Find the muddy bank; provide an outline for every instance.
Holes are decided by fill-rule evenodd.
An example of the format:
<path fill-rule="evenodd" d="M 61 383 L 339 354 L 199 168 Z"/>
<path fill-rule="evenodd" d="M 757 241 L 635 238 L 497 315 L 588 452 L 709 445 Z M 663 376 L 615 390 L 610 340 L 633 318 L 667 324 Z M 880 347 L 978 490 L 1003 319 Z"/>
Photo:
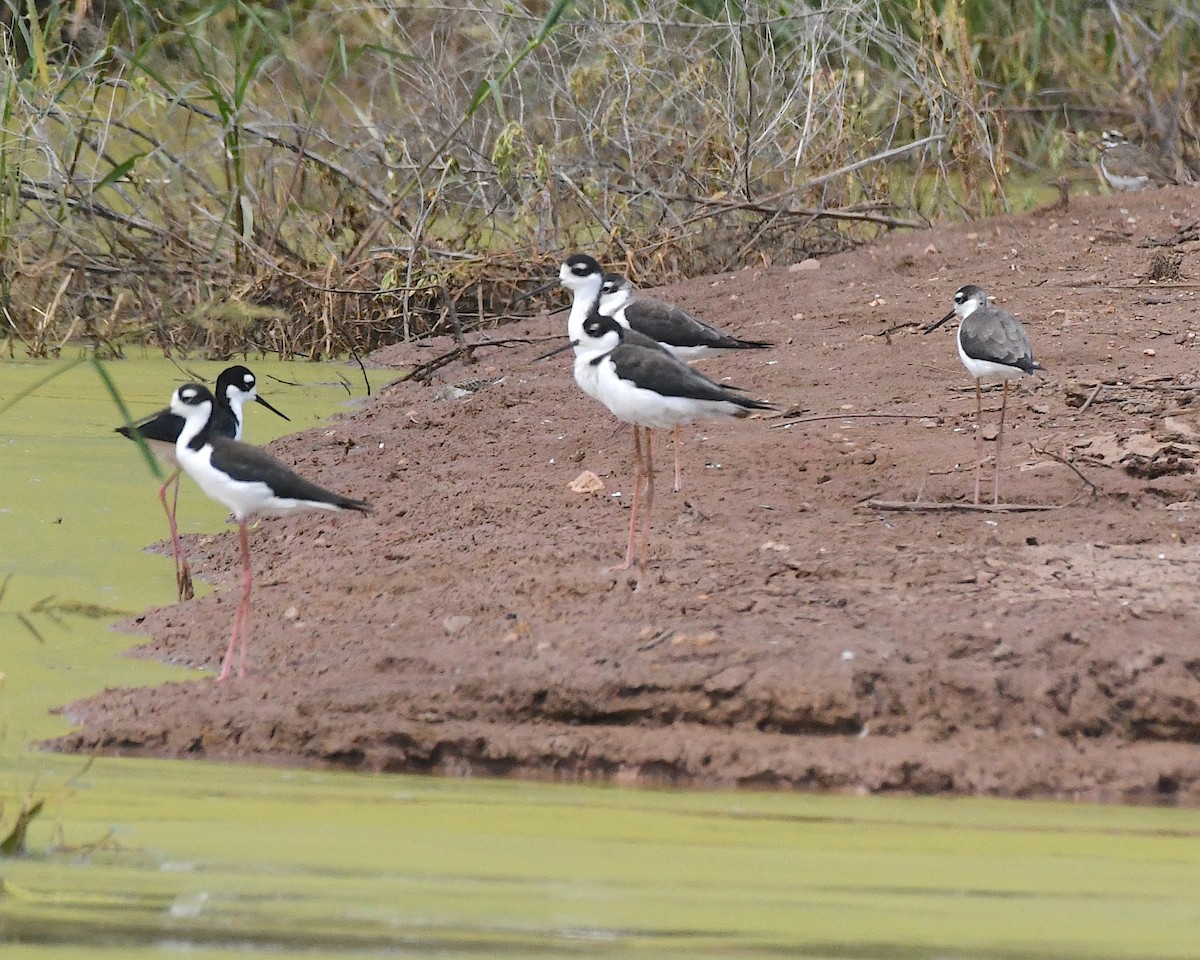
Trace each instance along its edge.
<path fill-rule="evenodd" d="M 573 384 L 568 357 L 533 364 L 544 344 L 480 350 L 474 363 L 447 366 L 434 384 L 393 386 L 345 421 L 274 444 L 275 452 L 321 483 L 376 503 L 373 517 L 307 516 L 263 522 L 252 534 L 258 580 L 248 678 L 106 692 L 66 708 L 80 730 L 53 745 L 59 750 L 345 766 L 357 769 L 706 785 L 738 785 L 1200 802 L 1200 480 L 1200 319 L 1196 309 L 1197 243 L 1146 248 L 1200 217 L 1200 191 L 1176 188 L 1133 197 L 1074 199 L 1069 210 L 896 236 L 806 269 L 779 265 L 696 280 L 660 292 L 739 336 L 777 341 L 777 349 L 705 360 L 702 368 L 777 404 L 787 415 L 685 429 L 682 494 L 669 492 L 670 442 L 657 444 L 661 478 L 649 577 L 636 593 L 626 576 L 603 571 L 624 556 L 632 438 Z M 922 336 L 962 283 L 979 282 L 1024 321 L 1046 372 L 1010 396 L 1002 488 L 1005 501 L 1053 509 L 994 513 L 884 509 L 878 502 L 962 502 L 973 486 L 975 392 L 957 357 L 952 326 Z M 196 571 L 220 587 L 214 596 L 147 613 L 130 626 L 151 637 L 136 655 L 216 667 L 225 649 L 239 585 L 236 535 L 190 545 Z M 443 344 L 389 348 L 375 359 L 387 369 L 432 358 Z M 1182 281 L 1147 282 L 1154 257 L 1181 253 Z M 504 336 L 560 335 L 562 315 L 506 328 Z M 569 486 L 586 469 L 603 480 L 604 490 L 578 494 Z M 984 398 L 994 423 L 999 394 Z M 473 393 L 445 389 L 470 380 Z"/>

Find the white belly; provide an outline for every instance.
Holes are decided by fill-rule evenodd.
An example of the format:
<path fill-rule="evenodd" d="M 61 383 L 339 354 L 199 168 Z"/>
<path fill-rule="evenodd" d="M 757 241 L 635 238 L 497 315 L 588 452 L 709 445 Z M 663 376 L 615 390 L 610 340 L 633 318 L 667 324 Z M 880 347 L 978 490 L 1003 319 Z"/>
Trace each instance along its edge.
<path fill-rule="evenodd" d="M 961 362 L 973 378 L 987 382 L 996 382 L 1019 379 L 1028 375 L 1018 367 L 972 358 L 967 355 L 959 342 L 958 351 Z"/>

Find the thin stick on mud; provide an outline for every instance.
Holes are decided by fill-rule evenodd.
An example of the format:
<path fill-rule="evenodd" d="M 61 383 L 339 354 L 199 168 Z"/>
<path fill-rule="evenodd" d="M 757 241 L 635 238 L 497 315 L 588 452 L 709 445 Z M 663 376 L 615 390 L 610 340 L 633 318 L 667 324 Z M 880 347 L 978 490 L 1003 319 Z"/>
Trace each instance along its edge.
<path fill-rule="evenodd" d="M 1093 497 L 1103 493 L 1098 486 L 1081 472 L 1072 461 L 1056 453 L 1045 448 L 1039 448 L 1031 444 L 1030 449 L 1037 455 L 1047 457 L 1069 468 L 1089 489 Z"/>
<path fill-rule="evenodd" d="M 1099 382 L 1095 386 L 1090 394 L 1086 399 L 1079 409 L 1081 413 L 1087 410 L 1105 386 L 1103 382 Z"/>
<path fill-rule="evenodd" d="M 881 337 L 885 337 L 895 332 L 911 328 L 919 328 L 922 324 L 918 321 L 913 321 L 909 320 L 895 324 L 879 332 L 874 336 Z"/>
<path fill-rule="evenodd" d="M 888 501 L 869 499 L 863 505 L 876 509 L 900 512 L 940 512 L 955 511 L 997 513 L 1036 512 L 1060 510 L 1074 501 L 1064 504 L 1045 505 L 1041 504 L 979 504 L 960 502 L 925 501 L 921 502 L 899 501 Z"/>
<path fill-rule="evenodd" d="M 848 419 L 932 419 L 937 415 L 924 414 L 876 413 L 846 413 L 837 415 L 819 415 L 790 420 L 771 424 L 771 429 L 777 429 L 799 424 L 822 421 Z"/>
<path fill-rule="evenodd" d="M 529 338 L 506 338 L 459 344 L 449 351 L 415 368 L 408 373 L 386 384 L 383 389 L 387 389 L 410 380 L 426 381 L 433 373 L 464 355 L 470 360 L 475 350 L 486 347 L 525 345 L 543 343 L 561 338 L 556 336 Z"/>

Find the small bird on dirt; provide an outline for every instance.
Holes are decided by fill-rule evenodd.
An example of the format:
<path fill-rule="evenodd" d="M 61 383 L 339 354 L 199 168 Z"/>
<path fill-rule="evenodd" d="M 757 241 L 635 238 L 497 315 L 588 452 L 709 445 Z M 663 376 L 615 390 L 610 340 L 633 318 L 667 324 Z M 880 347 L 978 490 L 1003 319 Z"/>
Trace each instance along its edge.
<path fill-rule="evenodd" d="M 178 533 L 176 516 L 181 468 L 175 456 L 175 445 L 185 421 L 167 407 L 131 425 L 116 427 L 115 431 L 132 440 L 139 434 L 162 464 L 169 468 L 170 474 L 160 488 L 159 496 L 168 520 L 176 569 L 178 599 L 182 601 L 193 598 L 194 592 L 189 564 Z M 240 440 L 243 433 L 245 404 L 250 401 L 258 403 L 285 420 L 290 419 L 258 394 L 256 376 L 245 366 L 235 365 L 224 369 L 217 378 L 215 392 L 216 401 L 212 429 L 215 435 Z M 174 492 L 171 505 L 167 504 L 167 491 L 173 484 Z"/>
<path fill-rule="evenodd" d="M 1157 187 L 1177 183 L 1175 176 L 1163 161 L 1140 146 L 1128 141 L 1119 130 L 1103 131 L 1099 163 L 1103 177 L 1112 189 L 1117 191 L 1136 192 L 1152 186 Z"/>
<path fill-rule="evenodd" d="M 660 347 L 632 342 L 630 333 L 613 318 L 601 315 L 594 303 L 577 337 L 571 341 L 575 351 L 574 377 L 587 394 L 601 401 L 619 419 L 634 426 L 635 480 L 626 560 L 616 570 L 628 570 L 633 566 L 640 508 L 644 497 L 643 545 L 639 553 L 639 579 L 643 572 L 650 531 L 654 491 L 652 429 L 670 428 L 704 419 L 744 418 L 754 411 L 775 409 L 768 403 L 746 397 L 734 390 L 713 381 Z M 644 453 L 641 433 L 645 431 Z"/>
<path fill-rule="evenodd" d="M 1023 326 L 1013 315 L 1001 309 L 989 306 L 987 293 L 978 286 L 969 284 L 959 288 L 954 297 L 954 308 L 924 331 L 927 335 L 957 315 L 960 319 L 957 340 L 959 356 L 968 373 L 975 379 L 977 403 L 976 462 L 974 503 L 979 504 L 982 465 L 984 461 L 982 450 L 982 381 L 1001 381 L 1003 385 L 1002 403 L 994 466 L 994 505 L 999 503 L 1000 452 L 1002 447 L 1008 387 L 1008 381 L 1028 376 L 1043 368 L 1034 360 L 1029 339 Z"/>
<path fill-rule="evenodd" d="M 188 384 L 175 390 L 169 409 L 184 421 L 177 440 L 175 456 L 182 469 L 196 481 L 206 495 L 227 507 L 238 521 L 242 559 L 243 589 L 227 651 L 217 680 L 222 682 L 230 676 L 235 649 L 241 636 L 238 675 L 244 677 L 246 642 L 245 633 L 249 615 L 252 581 L 246 518 L 254 514 L 280 516 L 308 509 L 371 511 L 370 503 L 331 492 L 301 477 L 266 451 L 215 433 L 213 396 L 205 386 Z"/>
<path fill-rule="evenodd" d="M 600 293 L 600 313 L 614 318 L 625 327 L 643 334 L 660 343 L 680 359 L 689 360 L 701 358 L 717 351 L 743 349 L 764 349 L 774 346 L 772 342 L 742 339 L 730 336 L 699 320 L 678 306 L 639 292 L 631 281 L 617 273 L 605 273 Z"/>

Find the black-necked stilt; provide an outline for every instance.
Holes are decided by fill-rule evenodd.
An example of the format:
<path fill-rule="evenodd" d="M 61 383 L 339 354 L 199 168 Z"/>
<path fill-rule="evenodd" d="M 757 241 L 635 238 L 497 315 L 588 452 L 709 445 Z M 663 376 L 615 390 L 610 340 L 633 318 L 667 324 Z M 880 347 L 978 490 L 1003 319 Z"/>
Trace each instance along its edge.
<path fill-rule="evenodd" d="M 606 274 L 595 259 L 585 254 L 574 254 L 561 265 L 559 282 L 574 294 L 568 321 L 568 336 L 570 345 L 580 340 L 584 322 L 594 309 L 602 315 L 614 317 L 627 332 L 624 341 L 627 345 L 661 349 L 681 359 L 695 358 L 719 348 L 716 341 L 721 340 L 725 348 L 742 347 L 765 347 L 771 344 L 741 341 L 726 337 L 677 308 L 651 298 L 634 298 L 634 285 L 619 274 Z M 682 485 L 680 428 L 677 424 L 673 429 L 675 461 L 674 466 L 674 492 L 681 492 Z M 591 385 L 580 381 L 577 366 L 576 379 L 583 390 L 602 402 L 602 398 L 591 392 Z"/>
<path fill-rule="evenodd" d="M 602 315 L 611 316 L 628 330 L 657 343 L 681 360 L 699 359 L 715 352 L 733 349 L 761 349 L 773 346 L 770 342 L 745 340 L 729 336 L 697 319 L 682 308 L 638 292 L 632 282 L 620 274 L 605 272 L 600 292 L 599 311 Z M 680 429 L 677 425 L 674 429 L 675 461 L 674 491 L 679 492 L 682 488 L 680 453 Z"/>
<path fill-rule="evenodd" d="M 604 313 L 601 308 L 603 287 L 606 275 L 598 261 L 586 254 L 573 254 L 561 265 L 558 283 L 572 292 L 573 297 L 568 320 L 568 343 L 538 359 L 544 359 L 570 348 L 581 339 L 584 322 L 594 309 Z M 652 349 L 656 348 L 668 351 L 667 347 L 641 332 L 631 330 L 626 338 L 629 343 Z M 675 461 L 675 492 L 682 489 L 681 472 L 681 441 L 678 426 L 674 431 Z M 576 381 L 584 392 L 603 402 L 601 397 L 592 392 L 594 384 L 580 380 L 576 366 Z M 556 285 L 552 283 L 533 292 L 536 294 Z"/>
<path fill-rule="evenodd" d="M 697 359 L 718 351 L 741 349 L 762 349 L 772 347 L 774 343 L 732 337 L 697 319 L 681 308 L 637 291 L 632 282 L 620 274 L 605 273 L 600 292 L 600 313 L 614 318 L 625 327 L 643 334 L 661 344 L 674 355 L 685 360 Z"/>
<path fill-rule="evenodd" d="M 572 302 L 568 318 L 568 342 L 537 359 L 546 359 L 571 348 L 576 340 L 580 339 L 583 324 L 593 308 L 601 305 L 601 291 L 604 281 L 605 274 L 600 264 L 587 254 L 573 254 L 561 265 L 558 279 L 518 298 L 523 300 L 560 285 L 572 292 Z M 640 333 L 632 332 L 629 341 L 650 347 L 659 346 L 656 341 Z"/>
<path fill-rule="evenodd" d="M 246 643 L 244 633 L 249 614 L 252 580 L 246 519 L 253 514 L 282 515 L 309 509 L 371 511 L 366 501 L 348 498 L 327 490 L 303 478 L 265 451 L 215 433 L 213 421 L 213 397 L 206 387 L 190 383 L 175 391 L 169 409 L 185 421 L 176 443 L 176 458 L 182 469 L 190 475 L 208 496 L 229 508 L 238 521 L 242 557 L 243 591 L 236 614 L 229 644 L 218 679 L 223 682 L 229 675 L 238 638 L 242 637 L 238 674 L 244 676 Z"/>
<path fill-rule="evenodd" d="M 673 427 L 705 419 L 748 416 L 752 411 L 773 409 L 770 404 L 746 397 L 713 381 L 663 349 L 630 342 L 630 333 L 612 318 L 601 315 L 594 303 L 573 345 L 575 352 L 575 378 L 585 392 L 602 402 L 619 419 L 633 425 L 635 454 L 634 491 L 626 558 L 619 570 L 629 570 L 633 565 L 643 478 L 645 483 L 644 534 L 639 570 L 644 566 L 653 502 L 653 474 L 652 429 Z M 644 456 L 641 439 L 641 430 L 647 431 Z"/>
<path fill-rule="evenodd" d="M 1103 131 L 1101 145 L 1100 166 L 1103 177 L 1112 189 L 1118 191 L 1136 192 L 1152 186 L 1164 186 L 1178 182 L 1165 163 L 1142 147 L 1128 141 L 1118 130 Z"/>
<path fill-rule="evenodd" d="M 1029 339 L 1021 323 L 1011 314 L 1001 309 L 989 306 L 987 292 L 975 285 L 965 285 L 955 293 L 953 309 L 925 330 L 926 335 L 956 316 L 960 318 L 957 340 L 959 357 L 970 375 L 975 379 L 977 402 L 976 466 L 974 503 L 979 504 L 982 463 L 982 381 L 1001 381 L 1003 385 L 1001 413 L 994 464 L 994 504 L 999 502 L 1000 453 L 1002 442 L 1009 381 L 1029 375 L 1042 367 L 1033 357 Z"/>
<path fill-rule="evenodd" d="M 130 426 L 115 427 L 117 432 L 132 440 L 137 432 L 160 461 L 169 468 L 170 474 L 160 488 L 159 497 L 168 519 L 176 567 L 178 598 L 182 600 L 190 599 L 194 594 L 189 565 L 177 531 L 176 514 L 181 468 L 175 456 L 175 445 L 184 423 L 184 419 L 165 408 Z M 290 419 L 258 394 L 256 377 L 246 366 L 234 365 L 223 370 L 217 379 L 215 390 L 216 402 L 212 430 L 216 435 L 240 440 L 243 434 L 244 406 L 249 401 L 257 402 L 285 420 Z M 167 491 L 174 484 L 172 505 L 167 504 Z"/>

